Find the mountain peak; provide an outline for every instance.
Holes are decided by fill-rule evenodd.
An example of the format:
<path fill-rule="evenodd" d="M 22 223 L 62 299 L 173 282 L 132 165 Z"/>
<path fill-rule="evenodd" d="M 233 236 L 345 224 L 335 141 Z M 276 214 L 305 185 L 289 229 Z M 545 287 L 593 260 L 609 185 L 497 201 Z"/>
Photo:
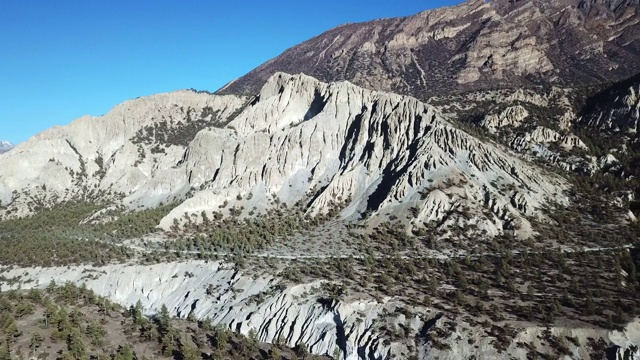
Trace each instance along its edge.
<path fill-rule="evenodd" d="M 4 153 L 12 149 L 14 146 L 11 142 L 7 141 L 0 141 L 0 154 Z"/>

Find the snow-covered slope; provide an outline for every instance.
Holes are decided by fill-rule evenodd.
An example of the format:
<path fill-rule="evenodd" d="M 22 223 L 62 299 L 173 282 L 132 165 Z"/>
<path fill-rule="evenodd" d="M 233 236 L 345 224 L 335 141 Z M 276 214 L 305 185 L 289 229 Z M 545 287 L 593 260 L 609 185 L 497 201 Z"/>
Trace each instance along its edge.
<path fill-rule="evenodd" d="M 5 141 L 0 141 L 0 154 L 4 153 L 12 149 L 14 146 L 11 142 Z"/>

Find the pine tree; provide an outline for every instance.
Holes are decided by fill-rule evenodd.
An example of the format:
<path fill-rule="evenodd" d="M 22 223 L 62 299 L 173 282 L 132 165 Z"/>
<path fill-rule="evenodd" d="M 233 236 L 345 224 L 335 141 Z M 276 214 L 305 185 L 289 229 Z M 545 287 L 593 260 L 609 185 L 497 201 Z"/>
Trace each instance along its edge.
<path fill-rule="evenodd" d="M 168 356 L 173 356 L 173 352 L 175 351 L 174 334 L 170 332 L 170 333 L 165 334 L 162 338 L 162 351 L 163 355 Z"/>
<path fill-rule="evenodd" d="M 632 259 L 629 259 L 628 264 L 629 271 L 627 273 L 627 283 L 630 288 L 633 289 L 638 286 L 638 279 L 637 270 L 635 265 Z"/>
<path fill-rule="evenodd" d="M 606 322 L 607 320 L 607 328 L 611 330 L 613 330 L 615 329 L 611 314 L 608 314 L 607 317 Z"/>
<path fill-rule="evenodd" d="M 190 311 L 187 317 L 187 321 L 194 322 L 198 321 L 197 320 L 193 311 Z"/>
<path fill-rule="evenodd" d="M 119 347 L 116 354 L 113 358 L 115 360 L 132 360 L 136 359 L 135 353 L 129 345 L 125 345 L 124 347 L 122 346 Z"/>
<path fill-rule="evenodd" d="M 4 332 L 7 337 L 7 342 L 12 342 L 14 338 L 15 338 L 19 337 L 22 333 L 22 332 L 18 330 L 15 320 L 11 319 L 7 322 L 7 323 L 4 328 Z"/>
<path fill-rule="evenodd" d="M 160 311 L 158 318 L 158 321 L 159 331 L 162 336 L 166 335 L 169 331 L 170 327 L 170 320 L 171 318 L 168 309 L 165 304 L 163 304 Z"/>
<path fill-rule="evenodd" d="M 199 360 L 202 358 L 201 353 L 198 349 L 198 348 L 190 344 L 190 343 L 186 337 L 185 337 L 181 343 L 181 349 L 180 351 L 182 355 L 183 360 Z"/>
<path fill-rule="evenodd" d="M 133 317 L 134 323 L 140 325 L 142 322 L 143 315 L 142 314 L 142 308 L 143 310 L 142 304 L 140 300 L 138 300 L 135 305 L 131 309 L 131 316 Z"/>
<path fill-rule="evenodd" d="M 8 341 L 5 341 L 0 347 L 0 360 L 12 360 L 11 353 L 11 349 Z"/>
<path fill-rule="evenodd" d="M 221 350 L 227 349 L 226 348 L 230 338 L 230 335 L 226 328 L 225 329 L 222 325 L 218 325 L 214 328 L 216 343 L 216 349 Z"/>
<path fill-rule="evenodd" d="M 268 360 L 281 360 L 282 358 L 281 352 L 277 346 L 273 346 L 269 352 Z"/>
<path fill-rule="evenodd" d="M 258 335 L 255 329 L 252 328 L 249 332 L 248 334 L 249 344 L 251 351 L 257 351 L 259 348 L 259 340 Z"/>
<path fill-rule="evenodd" d="M 336 347 L 333 352 L 333 359 L 336 360 L 340 359 L 341 352 L 339 347 Z"/>
<path fill-rule="evenodd" d="M 89 338 L 92 345 L 98 346 L 102 346 L 104 342 L 104 338 L 107 333 L 105 329 L 95 321 L 93 321 L 87 325 L 85 334 L 86 333 Z"/>
<path fill-rule="evenodd" d="M 213 326 L 209 317 L 205 317 L 202 321 L 199 322 L 199 327 L 204 330 L 207 331 L 211 331 L 213 328 Z"/>
<path fill-rule="evenodd" d="M 44 339 L 40 333 L 38 332 L 34 332 L 31 336 L 30 344 L 29 348 L 34 354 L 36 350 L 40 348 Z"/>
<path fill-rule="evenodd" d="M 67 347 L 70 355 L 72 355 L 74 359 L 78 360 L 79 359 L 83 359 L 87 358 L 87 353 L 85 345 L 82 339 L 82 335 L 80 333 L 77 329 L 73 329 L 69 334 L 67 340 Z"/>
<path fill-rule="evenodd" d="M 596 310 L 595 304 L 590 294 L 587 297 L 586 301 L 585 310 L 585 315 L 590 316 L 594 315 Z"/>

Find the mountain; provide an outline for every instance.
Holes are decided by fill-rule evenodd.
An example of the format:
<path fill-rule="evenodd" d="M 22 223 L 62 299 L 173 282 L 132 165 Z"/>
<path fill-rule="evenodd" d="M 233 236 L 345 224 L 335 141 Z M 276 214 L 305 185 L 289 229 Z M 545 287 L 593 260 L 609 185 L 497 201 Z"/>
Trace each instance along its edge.
<path fill-rule="evenodd" d="M 480 141 L 458 129 L 433 108 L 412 98 L 366 90 L 346 82 L 326 84 L 307 76 L 277 73 L 267 82 L 257 97 L 231 120 L 230 116 L 244 104 L 241 98 L 183 92 L 133 100 L 116 108 L 100 119 L 83 118 L 67 126 L 42 133 L 25 144 L 21 152 L 0 159 L 0 167 L 12 170 L 0 175 L 0 198 L 10 214 L 24 214 L 37 210 L 32 198 L 67 200 L 90 196 L 105 200 L 118 200 L 132 208 L 152 206 L 191 194 L 160 223 L 166 229 L 185 214 L 200 216 L 202 212 L 211 212 L 225 203 L 244 207 L 244 217 L 252 209 L 259 212 L 268 210 L 273 201 L 282 201 L 290 206 L 309 198 L 305 211 L 311 214 L 325 213 L 336 199 L 346 200 L 343 219 L 359 219 L 365 212 L 381 220 L 403 216 L 412 206 L 420 209 L 411 223 L 418 228 L 429 222 L 439 223 L 443 229 L 463 223 L 473 224 L 479 233 L 499 235 L 504 229 L 521 230 L 523 236 L 531 232 L 528 218 L 542 217 L 540 210 L 551 200 L 564 202 L 562 192 L 569 185 L 559 177 L 531 166 L 497 146 Z M 214 108 L 219 120 L 228 123 L 222 128 L 208 126 L 198 132 L 188 146 L 177 144 L 172 134 L 197 121 L 212 123 L 209 107 Z M 113 121 L 126 115 L 126 123 Z"/>
<path fill-rule="evenodd" d="M 13 144 L 7 141 L 0 141 L 0 154 L 4 153 L 12 149 L 14 146 Z"/>
<path fill-rule="evenodd" d="M 129 307 L 140 300 L 146 312 L 153 313 L 166 304 L 174 316 L 207 318 L 245 335 L 254 330 L 262 342 L 307 343 L 314 354 L 343 354 L 352 359 L 387 359 L 419 353 L 424 358 L 458 359 L 463 352 L 497 358 L 506 352 L 524 360 L 535 351 L 555 357 L 566 352 L 563 339 L 586 345 L 594 337 L 603 343 L 578 348 L 583 358 L 599 358 L 603 352 L 622 355 L 634 349 L 635 340 L 619 337 L 607 326 L 615 326 L 636 337 L 632 300 L 636 285 L 611 285 L 640 264 L 633 242 L 637 237 L 627 202 L 609 189 L 580 184 L 583 178 L 599 179 L 565 165 L 575 156 L 599 174 L 606 170 L 579 136 L 554 130 L 554 123 L 540 114 L 564 112 L 565 129 L 610 126 L 601 114 L 634 114 L 635 83 L 621 83 L 588 97 L 570 118 L 572 90 L 552 90 L 543 94 L 532 90 L 492 91 L 434 98 L 428 104 L 408 96 L 368 90 L 347 82 L 325 83 L 305 75 L 275 73 L 255 96 L 249 98 L 182 91 L 129 100 L 100 118 L 86 117 L 39 134 L 0 158 L 0 173 L 2 262 L 14 265 L 2 271 L 4 289 L 42 287 L 59 278 L 82 284 Z M 74 243 L 43 244 L 39 228 L 43 227 Z M 494 104 L 476 121 L 461 121 L 485 101 Z M 619 310 L 611 325 L 603 325 L 612 300 Z M 555 318 L 577 318 L 576 326 L 553 325 Z M 92 264 L 67 258 L 66 246 L 74 257 L 82 253 Z M 524 353 L 519 343 L 535 343 Z M 478 323 L 479 316 L 489 316 L 490 323 Z M 150 222 L 150 231 L 137 229 Z M 493 298 L 491 308 L 480 305 Z M 92 235 L 101 242 L 84 240 Z"/>
<path fill-rule="evenodd" d="M 23 207 L 12 206 L 15 214 L 22 214 L 63 201 L 85 197 L 97 199 L 120 199 L 139 190 L 145 183 L 150 187 L 145 206 L 156 205 L 167 197 L 164 191 L 159 191 L 160 196 L 154 196 L 154 179 L 167 180 L 170 188 L 174 173 L 183 174 L 175 167 L 183 156 L 185 148 L 199 130 L 206 126 L 216 126 L 221 119 L 225 119 L 242 106 L 243 100 L 233 96 L 215 96 L 186 90 L 128 101 L 114 108 L 108 115 L 99 118 L 87 116 L 76 120 L 67 126 L 51 128 L 33 137 L 21 145 L 21 152 L 10 152 L 0 160 L 5 170 L 0 181 L 0 203 L 4 205 L 18 203 L 31 204 Z M 42 192 L 43 198 L 35 202 L 31 198 Z M 171 189 L 175 194 L 182 190 Z"/>
<path fill-rule="evenodd" d="M 637 20 L 640 14 L 640 7 L 637 0 L 586 1 L 580 0 L 497 0 L 490 1 L 474 0 L 456 6 L 427 11 L 408 17 L 376 20 L 369 22 L 342 25 L 287 50 L 282 54 L 222 88 L 218 94 L 256 94 L 268 78 L 277 72 L 304 73 L 326 82 L 347 80 L 365 88 L 409 95 L 422 99 L 432 96 L 486 89 L 532 87 L 542 85 L 573 86 L 627 78 L 640 71 L 640 25 Z"/>
<path fill-rule="evenodd" d="M 100 117 L 87 116 L 40 133 L 0 157 L 0 291 L 48 287 L 51 282 L 67 281 L 84 286 L 127 307 L 139 305 L 150 316 L 165 308 L 172 316 L 209 321 L 256 340 L 295 347 L 304 344 L 313 354 L 351 360 L 362 359 L 558 358 L 611 359 L 634 358 L 639 345 L 640 239 L 640 177 L 638 32 L 638 1 L 500 0 L 472 1 L 407 17 L 341 26 L 293 48 L 214 94 L 185 90 L 129 100 Z M 175 349 L 182 348 L 181 336 L 163 336 Z M 15 347 L 28 346 L 28 339 L 17 339 Z"/>

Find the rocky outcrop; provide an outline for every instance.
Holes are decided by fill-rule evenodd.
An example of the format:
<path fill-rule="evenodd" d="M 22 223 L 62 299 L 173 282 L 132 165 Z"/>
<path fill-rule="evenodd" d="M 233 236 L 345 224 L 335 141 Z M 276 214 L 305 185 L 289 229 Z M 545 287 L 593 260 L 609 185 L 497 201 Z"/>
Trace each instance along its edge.
<path fill-rule="evenodd" d="M 640 118 L 640 76 L 635 76 L 623 82 L 614 85 L 592 96 L 582 112 L 579 122 L 582 126 L 610 134 L 617 133 L 623 136 L 636 136 L 640 128 L 639 122 Z"/>
<path fill-rule="evenodd" d="M 228 189 L 237 189 L 260 197 L 272 194 L 289 203 L 299 200 L 300 196 L 315 189 L 325 189 L 311 194 L 314 200 L 309 204 L 311 212 L 324 211 L 334 198 L 353 199 L 343 216 L 349 218 L 366 211 L 377 213 L 398 213 L 406 202 L 424 209 L 438 207 L 438 216 L 427 217 L 438 223 L 459 206 L 476 209 L 482 219 L 480 209 L 486 206 L 494 209 L 497 218 L 481 221 L 491 234 L 497 232 L 503 221 L 509 222 L 524 215 L 535 215 L 541 203 L 536 193 L 554 192 L 561 197 L 562 181 L 551 176 L 542 177 L 516 158 L 489 144 L 482 143 L 443 120 L 434 109 L 411 98 L 365 90 L 348 83 L 324 84 L 309 77 L 277 74 L 265 86 L 259 96 L 260 100 L 237 117 L 223 133 L 214 128 L 200 133 L 189 148 L 185 163 L 193 187 L 205 186 L 214 192 L 195 196 L 176 209 L 177 214 L 187 211 L 198 213 L 225 200 L 233 202 L 235 194 Z M 431 203 L 445 204 L 433 197 L 420 198 L 419 192 L 439 190 L 453 206 L 441 208 Z M 505 198 L 498 194 L 504 186 L 517 188 Z M 512 207 L 510 198 L 522 199 L 517 207 Z M 527 190 L 517 189 L 526 184 Z M 213 147 L 222 150 L 210 152 Z"/>
<path fill-rule="evenodd" d="M 616 345 L 611 347 L 607 349 L 607 360 L 634 360 L 640 358 L 640 351 L 638 350 L 638 346 L 630 346 L 626 348 L 621 347 Z"/>
<path fill-rule="evenodd" d="M 290 49 L 221 89 L 218 93 L 252 95 L 258 92 L 267 79 L 277 72 L 296 73 L 302 72 L 326 82 L 346 80 L 366 88 L 410 95 L 423 99 L 434 95 L 483 89 L 531 87 L 542 84 L 567 85 L 591 84 L 629 77 L 640 71 L 640 25 L 638 18 L 640 7 L 637 1 L 589 1 L 567 0 L 540 1 L 532 0 L 508 1 L 488 1 L 474 0 L 454 6 L 427 11 L 409 17 L 377 20 L 369 22 L 339 26 Z"/>
<path fill-rule="evenodd" d="M 351 297 L 339 301 L 330 299 L 322 290 L 322 282 L 285 286 L 269 275 L 250 276 L 222 262 L 189 261 L 150 265 L 110 265 L 105 267 L 77 266 L 53 268 L 17 268 L 0 270 L 2 277 L 16 282 L 11 285 L 0 283 L 0 290 L 5 291 L 11 288 L 44 288 L 54 281 L 59 284 L 69 281 L 78 285 L 83 284 L 97 293 L 127 307 L 141 301 L 145 314 L 154 315 L 165 304 L 173 316 L 185 318 L 191 313 L 197 318 L 209 317 L 214 324 L 222 324 L 232 330 L 247 335 L 253 329 L 261 341 L 272 342 L 280 341 L 292 347 L 303 341 L 312 353 L 332 356 L 337 348 L 343 360 L 408 358 L 408 354 L 417 352 L 420 359 L 458 359 L 474 357 L 499 358 L 527 359 L 532 354 L 545 354 L 549 357 L 559 358 L 553 343 L 565 344 L 570 354 L 566 359 L 595 359 L 588 344 L 595 339 L 601 339 L 607 359 L 624 360 L 637 358 L 640 341 L 640 321 L 631 321 L 623 330 L 610 331 L 578 326 L 567 327 L 559 326 L 542 327 L 520 323 L 513 327 L 513 340 L 496 347 L 496 338 L 488 335 L 477 321 L 471 326 L 463 316 L 444 315 L 429 308 L 412 306 L 410 312 L 398 312 L 404 305 L 393 297 L 377 300 Z M 407 335 L 400 338 L 390 338 L 382 328 L 400 328 Z M 439 331 L 438 347 L 425 340 Z"/>
<path fill-rule="evenodd" d="M 517 127 L 521 126 L 523 121 L 529 116 L 529 112 L 523 107 L 518 105 L 507 108 L 498 114 L 492 114 L 487 116 L 480 122 L 480 126 L 487 128 L 490 132 L 495 133 L 500 129 L 506 127 Z"/>
<path fill-rule="evenodd" d="M 0 166 L 11 171 L 0 175 L 0 198 L 18 208 L 23 200 L 13 193 L 34 190 L 62 194 L 78 180 L 87 189 L 122 189 L 121 202 L 131 207 L 150 206 L 190 192 L 191 196 L 160 222 L 165 229 L 186 213 L 199 216 L 202 212 L 218 211 L 224 203 L 244 209 L 242 216 L 269 208 L 270 200 L 292 204 L 308 198 L 307 211 L 314 214 L 328 211 L 337 201 L 349 200 L 341 218 L 357 220 L 366 211 L 382 221 L 404 214 L 412 205 L 422 214 L 409 222 L 418 228 L 431 221 L 446 229 L 471 221 L 479 233 L 492 236 L 506 230 L 518 230 L 524 237 L 531 233 L 527 218 L 542 216 L 541 209 L 550 199 L 562 203 L 567 185 L 563 179 L 534 167 L 496 145 L 479 140 L 452 125 L 434 108 L 410 97 L 366 90 L 347 82 L 327 84 L 307 76 L 278 73 L 267 82 L 257 97 L 243 107 L 239 98 L 190 93 L 166 94 L 162 103 L 158 98 L 137 100 L 118 107 L 101 119 L 83 118 L 64 128 L 53 129 L 37 136 L 0 160 Z M 163 144 L 159 153 L 157 143 L 150 140 L 136 143 L 137 130 L 159 119 L 175 124 L 181 112 L 177 99 L 190 102 L 188 106 L 198 115 L 207 106 L 227 117 L 234 111 L 236 116 L 224 127 L 208 127 L 198 133 L 187 148 Z M 29 162 L 29 171 L 19 167 Z M 149 155 L 140 159 L 139 151 Z"/>
<path fill-rule="evenodd" d="M 605 89 L 590 97 L 576 120 L 576 128 L 583 132 L 591 135 L 593 143 L 601 149 L 597 157 L 604 158 L 599 161 L 600 168 L 604 171 L 626 180 L 629 184 L 630 189 L 635 190 L 636 196 L 640 195 L 640 186 L 637 181 L 640 176 L 640 132 L 640 76 L 635 76 L 623 82 L 617 83 Z M 618 159 L 613 163 L 609 160 L 610 156 Z"/>
<path fill-rule="evenodd" d="M 269 276 L 248 276 L 222 262 L 191 261 L 182 263 L 170 263 L 147 266 L 137 265 L 115 265 L 101 268 L 85 267 L 17 269 L 1 273 L 7 278 L 20 278 L 21 288 L 45 288 L 52 280 L 59 284 L 68 281 L 78 284 L 84 284 L 97 293 L 125 306 L 132 306 L 139 300 L 143 304 L 144 312 L 151 315 L 157 313 L 164 303 L 173 315 L 184 318 L 190 313 L 201 319 L 209 317 L 214 324 L 222 324 L 234 331 L 247 335 L 254 329 L 261 341 L 272 342 L 281 341 L 292 346 L 304 341 L 312 353 L 332 355 L 337 347 L 347 360 L 368 359 L 388 359 L 391 354 L 398 355 L 406 351 L 406 344 L 384 342 L 384 336 L 377 330 L 376 326 L 387 321 L 384 314 L 391 313 L 397 304 L 389 300 L 379 303 L 374 300 L 349 300 L 341 302 L 329 299 L 321 290 L 322 282 L 286 286 L 279 284 L 278 280 Z M 423 326 L 423 321 L 417 316 L 409 318 L 402 316 L 394 321 L 410 324 L 413 334 Z M 0 290 L 5 291 L 11 287 L 0 282 Z"/>
<path fill-rule="evenodd" d="M 196 124 L 201 127 L 212 126 L 224 121 L 245 104 L 243 99 L 232 96 L 217 96 L 189 91 L 180 91 L 131 100 L 117 106 L 106 115 L 99 117 L 86 116 L 76 120 L 67 126 L 51 128 L 31 138 L 0 158 L 0 205 L 8 206 L 15 216 L 30 213 L 34 197 L 39 198 L 41 205 L 46 206 L 59 202 L 84 197 L 120 201 L 146 183 L 151 190 L 144 199 L 143 206 L 153 206 L 166 199 L 158 194 L 186 192 L 170 180 L 186 146 L 198 129 L 191 129 L 192 134 L 185 130 Z M 161 183 L 153 183 L 157 178 L 165 178 Z M 179 141 L 182 136 L 189 137 L 185 142 Z"/>

